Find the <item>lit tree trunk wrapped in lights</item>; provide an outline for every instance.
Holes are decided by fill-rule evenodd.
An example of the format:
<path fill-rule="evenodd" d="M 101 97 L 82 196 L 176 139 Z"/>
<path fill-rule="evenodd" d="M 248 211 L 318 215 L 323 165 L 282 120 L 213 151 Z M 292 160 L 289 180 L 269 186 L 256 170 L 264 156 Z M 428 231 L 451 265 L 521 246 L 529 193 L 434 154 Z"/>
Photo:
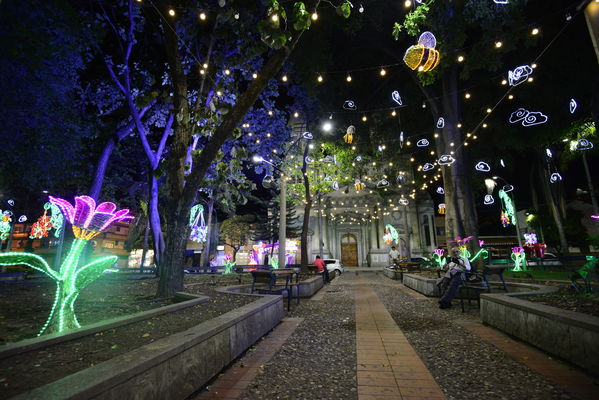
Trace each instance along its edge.
<path fill-rule="evenodd" d="M 74 308 L 74 303 L 80 292 L 112 266 L 117 260 L 117 256 L 109 256 L 101 258 L 85 265 L 79 267 L 79 262 L 82 252 L 89 241 L 102 232 L 115 222 L 134 219 L 127 209 L 116 211 L 116 204 L 109 202 L 100 203 L 97 207 L 95 201 L 89 196 L 75 196 L 75 207 L 63 199 L 50 196 L 50 202 L 58 206 L 67 220 L 71 223 L 75 239 L 67 256 L 62 263 L 59 271 L 53 270 L 44 259 L 37 255 L 28 253 L 10 253 L 0 254 L 0 265 L 14 265 L 23 264 L 40 271 L 46 274 L 56 282 L 56 289 L 54 301 L 49 317 L 38 335 L 59 332 L 80 327 Z"/>

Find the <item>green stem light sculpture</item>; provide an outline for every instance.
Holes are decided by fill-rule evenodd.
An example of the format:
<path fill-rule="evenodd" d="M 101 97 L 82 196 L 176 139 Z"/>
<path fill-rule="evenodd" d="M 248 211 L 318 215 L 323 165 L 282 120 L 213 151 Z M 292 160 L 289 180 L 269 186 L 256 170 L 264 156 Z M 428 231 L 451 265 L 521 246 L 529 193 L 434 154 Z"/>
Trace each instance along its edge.
<path fill-rule="evenodd" d="M 56 282 L 56 290 L 53 305 L 48 318 L 38 335 L 60 332 L 80 327 L 74 308 L 74 303 L 81 291 L 105 272 L 116 262 L 117 256 L 108 256 L 93 261 L 83 266 L 79 266 L 79 260 L 87 242 L 105 230 L 115 222 L 130 220 L 134 218 L 127 209 L 116 211 L 116 204 L 109 202 L 100 203 L 97 207 L 95 201 L 89 196 L 75 196 L 75 207 L 63 199 L 50 196 L 50 202 L 59 207 L 67 220 L 71 223 L 75 238 L 67 256 L 62 263 L 59 271 L 53 270 L 42 257 L 29 253 L 6 253 L 0 254 L 0 265 L 14 265 L 23 264 L 44 273 Z"/>

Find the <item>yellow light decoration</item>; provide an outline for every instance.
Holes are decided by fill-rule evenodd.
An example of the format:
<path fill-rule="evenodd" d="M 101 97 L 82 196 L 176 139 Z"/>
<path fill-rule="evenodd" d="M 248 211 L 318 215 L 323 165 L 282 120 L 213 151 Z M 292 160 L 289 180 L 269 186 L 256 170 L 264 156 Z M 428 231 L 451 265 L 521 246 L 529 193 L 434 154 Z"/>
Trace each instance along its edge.
<path fill-rule="evenodd" d="M 347 129 L 346 133 L 343 138 L 344 140 L 347 144 L 352 144 L 353 142 L 353 136 L 355 133 L 355 127 L 352 125 L 350 125 Z"/>
<path fill-rule="evenodd" d="M 417 70 L 420 72 L 426 72 L 435 68 L 438 64 L 440 60 L 440 53 L 435 48 L 436 44 L 436 40 L 433 34 L 427 31 L 422 34 L 418 40 L 418 44 L 410 47 L 406 51 L 403 59 L 407 66 L 413 70 Z"/>
<path fill-rule="evenodd" d="M 365 186 L 360 180 L 356 180 L 354 186 L 356 191 L 358 191 L 358 192 L 364 189 L 365 187 Z"/>

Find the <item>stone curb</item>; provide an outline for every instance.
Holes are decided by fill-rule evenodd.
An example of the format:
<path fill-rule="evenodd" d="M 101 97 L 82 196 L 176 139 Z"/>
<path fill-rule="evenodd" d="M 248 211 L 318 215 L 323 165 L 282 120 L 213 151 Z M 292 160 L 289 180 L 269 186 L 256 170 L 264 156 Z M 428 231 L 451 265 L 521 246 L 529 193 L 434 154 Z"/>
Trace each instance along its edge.
<path fill-rule="evenodd" d="M 267 295 L 249 304 L 197 325 L 189 329 L 166 337 L 109 360 L 28 392 L 15 396 L 13 400 L 95 399 L 151 398 L 160 399 L 185 398 L 189 396 L 256 341 L 280 322 L 284 314 L 282 296 L 271 296 Z"/>
<path fill-rule="evenodd" d="M 179 292 L 175 294 L 175 301 L 178 297 L 186 301 L 133 314 L 114 318 L 99 322 L 74 330 L 63 333 L 58 333 L 46 335 L 39 337 L 27 339 L 0 347 L 0 360 L 17 354 L 31 351 L 51 345 L 72 340 L 99 332 L 118 327 L 163 314 L 176 311 L 197 305 L 208 301 L 210 297 L 196 295 L 183 292 Z"/>
<path fill-rule="evenodd" d="M 541 291 L 522 293 L 481 294 L 481 304 L 480 315 L 482 322 L 543 350 L 581 367 L 592 373 L 596 374 L 599 364 L 599 318 L 597 317 L 532 302 L 517 297 L 522 296 L 543 294 L 557 292 L 559 288 L 541 285 L 529 285 L 540 287 Z"/>

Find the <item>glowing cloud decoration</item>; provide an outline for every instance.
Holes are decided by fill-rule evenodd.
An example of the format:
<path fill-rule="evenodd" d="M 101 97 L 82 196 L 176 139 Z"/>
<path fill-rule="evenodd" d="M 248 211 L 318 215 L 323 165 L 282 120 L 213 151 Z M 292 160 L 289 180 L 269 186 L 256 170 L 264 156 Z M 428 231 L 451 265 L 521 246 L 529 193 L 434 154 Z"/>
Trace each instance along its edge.
<path fill-rule="evenodd" d="M 398 202 L 399 202 L 400 205 L 407 206 L 409 203 L 408 199 L 407 199 L 403 197 L 401 197 Z"/>
<path fill-rule="evenodd" d="M 311 140 L 313 139 L 313 134 L 311 132 L 307 132 L 307 131 L 303 133 L 302 136 L 304 139 Z"/>
<path fill-rule="evenodd" d="M 504 168 L 506 167 L 505 163 L 503 159 L 500 159 L 500 165 Z"/>
<path fill-rule="evenodd" d="M 7 203 L 12 207 L 13 207 L 15 203 L 14 204 L 14 200 L 10 199 L 6 201 L 8 202 Z"/>
<path fill-rule="evenodd" d="M 513 271 L 521 271 L 526 270 L 526 256 L 523 248 L 521 247 L 513 247 L 512 250 L 511 258 L 514 262 L 514 267 Z"/>
<path fill-rule="evenodd" d="M 435 49 L 436 45 L 436 37 L 430 32 L 427 31 L 422 33 L 418 41 L 418 44 L 408 48 L 405 53 L 403 59 L 406 65 L 413 70 L 417 70 L 420 72 L 426 72 L 435 68 L 438 64 L 440 60 L 440 53 Z"/>
<path fill-rule="evenodd" d="M 436 193 L 443 195 L 445 192 L 444 193 L 444 189 L 443 187 L 439 187 L 436 189 Z"/>
<path fill-rule="evenodd" d="M 488 194 L 484 196 L 484 204 L 486 205 L 490 205 L 494 204 L 494 200 L 493 196 Z"/>
<path fill-rule="evenodd" d="M 128 221 L 134 218 L 127 209 L 117 211 L 115 203 L 106 202 L 96 205 L 95 200 L 88 196 L 76 196 L 74 205 L 63 199 L 50 196 L 50 202 L 58 206 L 67 220 L 71 223 L 75 238 L 68 253 L 61 266 L 59 272 L 52 269 L 43 258 L 35 254 L 25 253 L 6 253 L 0 254 L 0 265 L 14 265 L 23 264 L 44 273 L 56 282 L 56 289 L 54 301 L 49 317 L 38 335 L 58 332 L 81 327 L 74 312 L 74 303 L 80 291 L 107 271 L 115 271 L 108 268 L 116 264 L 117 256 L 104 257 L 93 261 L 83 266 L 79 266 L 79 260 L 84 249 L 89 241 L 109 228 L 112 224 L 123 221 Z"/>
<path fill-rule="evenodd" d="M 305 159 L 305 163 L 309 165 L 314 163 L 314 161 L 312 157 L 308 156 L 306 156 Z"/>
<path fill-rule="evenodd" d="M 346 100 L 343 105 L 343 109 L 347 110 L 351 110 L 353 111 L 357 110 L 357 106 L 353 100 Z"/>
<path fill-rule="evenodd" d="M 426 172 L 431 170 L 434 169 L 434 165 L 430 163 L 425 163 L 425 164 L 422 169 L 423 172 Z"/>
<path fill-rule="evenodd" d="M 480 172 L 490 172 L 490 167 L 487 163 L 480 161 L 475 166 L 475 170 L 479 171 Z"/>
<path fill-rule="evenodd" d="M 391 96 L 393 101 L 399 105 L 403 105 L 403 103 L 399 93 L 396 89 L 395 91 L 392 92 Z"/>
<path fill-rule="evenodd" d="M 546 123 L 548 121 L 548 117 L 544 114 L 540 112 L 532 112 L 527 110 L 523 108 L 519 108 L 510 115 L 509 122 L 512 123 L 516 123 L 520 122 L 524 127 L 527 127 Z"/>
<path fill-rule="evenodd" d="M 427 139 L 421 139 L 416 143 L 417 147 L 425 147 L 429 146 L 430 143 L 429 142 Z"/>
<path fill-rule="evenodd" d="M 583 138 L 576 141 L 572 141 L 570 144 L 570 149 L 574 151 L 580 151 L 589 150 L 593 148 L 594 146 L 592 142 L 591 142 L 587 139 Z"/>
<path fill-rule="evenodd" d="M 513 191 L 514 189 L 515 188 L 511 185 L 504 185 L 503 187 L 503 191 L 507 193 Z"/>
<path fill-rule="evenodd" d="M 355 159 L 356 162 L 361 162 L 363 160 L 362 156 L 356 156 Z"/>
<path fill-rule="evenodd" d="M 384 188 L 389 186 L 389 182 L 385 179 L 381 179 L 377 184 L 377 188 Z"/>
<path fill-rule="evenodd" d="M 550 177 L 550 183 L 555 183 L 561 181 L 562 181 L 562 176 L 558 173 L 552 173 Z"/>
<path fill-rule="evenodd" d="M 265 188 L 272 188 L 274 185 L 274 177 L 271 175 L 265 175 L 262 180 L 262 186 Z"/>
<path fill-rule="evenodd" d="M 524 65 L 516 68 L 508 72 L 508 82 L 510 86 L 515 86 L 520 84 L 525 81 L 526 81 L 527 77 L 533 73 L 533 69 L 528 65 Z"/>
<path fill-rule="evenodd" d="M 493 3 L 500 4 L 508 4 L 509 2 L 509 0 L 492 0 L 495 2 Z"/>
<path fill-rule="evenodd" d="M 440 129 L 444 128 L 445 124 L 445 121 L 443 117 L 439 117 L 436 126 L 439 130 Z"/>
<path fill-rule="evenodd" d="M 451 155 L 442 155 L 438 160 L 438 164 L 440 165 L 447 166 L 452 164 L 456 161 L 455 160 Z"/>
<path fill-rule="evenodd" d="M 570 101 L 569 106 L 569 110 L 572 115 L 576 110 L 578 105 L 577 104 L 576 100 L 572 98 Z"/>

